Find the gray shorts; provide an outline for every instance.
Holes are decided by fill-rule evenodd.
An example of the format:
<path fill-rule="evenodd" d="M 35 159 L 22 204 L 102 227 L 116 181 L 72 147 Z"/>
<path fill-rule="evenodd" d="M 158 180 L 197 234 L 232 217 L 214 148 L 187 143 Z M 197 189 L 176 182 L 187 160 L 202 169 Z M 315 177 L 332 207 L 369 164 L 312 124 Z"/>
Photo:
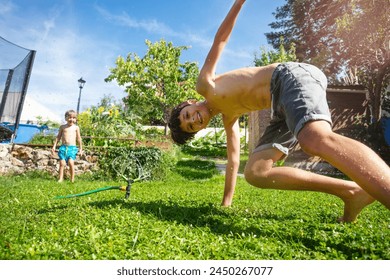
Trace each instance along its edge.
<path fill-rule="evenodd" d="M 282 152 L 287 156 L 290 150 L 296 146 L 297 142 L 296 136 L 307 122 L 315 120 L 324 120 L 332 124 L 331 117 L 326 98 L 326 94 L 327 80 L 325 75 L 316 67 L 312 65 L 301 63 L 289 62 L 287 63 L 279 64 L 274 71 L 271 81 L 271 96 L 272 100 L 271 111 L 271 119 L 270 123 L 266 128 L 257 145 L 253 152 L 257 152 L 271 148 L 276 148 Z"/>

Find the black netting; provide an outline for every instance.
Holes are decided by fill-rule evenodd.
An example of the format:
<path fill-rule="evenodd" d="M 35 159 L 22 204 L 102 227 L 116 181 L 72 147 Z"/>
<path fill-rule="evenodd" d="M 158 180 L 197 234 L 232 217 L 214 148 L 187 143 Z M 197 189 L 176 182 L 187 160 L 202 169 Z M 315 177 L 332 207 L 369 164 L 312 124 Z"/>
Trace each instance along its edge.
<path fill-rule="evenodd" d="M 5 140 L 10 140 L 12 137 L 15 138 L 17 131 L 26 93 L 35 55 L 35 51 L 26 49 L 16 45 L 0 37 L 0 127 L 0 141 Z"/>

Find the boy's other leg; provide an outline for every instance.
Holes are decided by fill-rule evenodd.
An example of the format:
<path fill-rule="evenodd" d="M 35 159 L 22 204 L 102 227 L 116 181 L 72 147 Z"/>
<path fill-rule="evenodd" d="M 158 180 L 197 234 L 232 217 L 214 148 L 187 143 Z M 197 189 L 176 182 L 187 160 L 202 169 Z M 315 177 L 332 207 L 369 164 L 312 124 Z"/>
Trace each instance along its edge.
<path fill-rule="evenodd" d="M 66 164 L 65 160 L 60 160 L 59 173 L 59 178 L 58 182 L 62 182 L 64 177 L 64 171 Z"/>
<path fill-rule="evenodd" d="M 390 168 L 372 149 L 357 141 L 335 133 L 331 129 L 330 125 L 324 121 L 314 121 L 306 124 L 298 136 L 298 140 L 303 150 L 309 154 L 315 155 L 319 156 L 341 171 L 373 197 L 390 209 Z"/>
<path fill-rule="evenodd" d="M 290 167 L 273 167 L 274 163 L 282 157 L 283 153 L 276 149 L 271 148 L 253 154 L 249 159 L 245 169 L 245 177 L 248 183 L 260 188 L 264 188 L 284 190 L 301 190 L 322 192 L 334 195 L 343 200 L 344 204 L 344 214 L 340 219 L 340 221 L 350 222 L 354 221 L 363 208 L 375 200 L 354 182 L 325 176 L 299 169 Z"/>
<path fill-rule="evenodd" d="M 69 159 L 68 162 L 70 174 L 70 179 L 73 184 L 74 181 L 74 161 L 71 159 Z"/>

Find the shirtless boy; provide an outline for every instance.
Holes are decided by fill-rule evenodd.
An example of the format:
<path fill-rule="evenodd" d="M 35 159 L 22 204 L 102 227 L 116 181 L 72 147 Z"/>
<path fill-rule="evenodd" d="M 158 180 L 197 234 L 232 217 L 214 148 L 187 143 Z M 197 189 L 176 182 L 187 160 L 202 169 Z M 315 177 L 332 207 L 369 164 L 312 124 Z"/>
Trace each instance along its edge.
<path fill-rule="evenodd" d="M 215 76 L 216 66 L 222 52 L 228 41 L 239 13 L 246 0 L 236 0 L 216 33 L 214 41 L 199 75 L 196 87 L 197 92 L 206 99 L 200 102 L 186 101 L 175 108 L 172 112 L 170 123 L 171 134 L 174 141 L 181 144 L 192 138 L 195 133 L 206 127 L 211 118 L 218 114 L 222 114 L 227 140 L 227 161 L 225 183 L 222 205 L 227 206 L 231 205 L 235 188 L 240 156 L 240 143 L 238 119 L 242 114 L 267 108 L 272 108 L 272 120 L 248 161 L 244 171 L 247 182 L 256 187 L 286 190 L 302 190 L 319 191 L 337 196 L 344 201 L 344 214 L 339 220 L 343 222 L 353 222 L 364 207 L 377 200 L 390 209 L 390 168 L 376 153 L 362 143 L 332 132 L 330 115 L 326 100 L 326 77 L 319 69 L 311 65 L 300 63 L 273 64 L 263 67 L 251 67 L 238 69 Z M 333 178 L 290 167 L 274 167 L 275 162 L 288 155 L 289 151 L 297 142 L 307 154 L 321 157 L 348 176 L 352 181 Z"/>
<path fill-rule="evenodd" d="M 69 165 L 70 173 L 70 177 L 71 182 L 74 182 L 74 161 L 78 152 L 82 153 L 82 142 L 79 128 L 76 124 L 77 119 L 77 115 L 75 111 L 70 110 L 65 113 L 65 118 L 67 123 L 61 126 L 60 127 L 58 134 L 56 138 L 52 149 L 52 153 L 55 153 L 55 149 L 58 143 L 61 139 L 61 145 L 58 152 L 58 155 L 60 159 L 59 178 L 58 182 L 62 182 L 64 175 L 64 170 L 67 163 Z M 79 145 L 79 150 L 76 145 L 76 140 Z"/>

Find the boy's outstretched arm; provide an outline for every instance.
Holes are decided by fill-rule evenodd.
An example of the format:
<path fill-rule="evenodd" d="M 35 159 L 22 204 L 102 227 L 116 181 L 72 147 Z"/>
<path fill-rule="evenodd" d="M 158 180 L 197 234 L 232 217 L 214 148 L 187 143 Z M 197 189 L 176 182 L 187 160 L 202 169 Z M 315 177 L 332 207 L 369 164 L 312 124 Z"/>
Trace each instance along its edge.
<path fill-rule="evenodd" d="M 214 38 L 213 43 L 198 77 L 196 88 L 198 93 L 202 95 L 207 98 L 208 93 L 213 92 L 216 66 L 221 54 L 229 39 L 237 18 L 243 4 L 244 4 L 245 0 L 236 0 L 223 21 L 220 26 Z"/>

